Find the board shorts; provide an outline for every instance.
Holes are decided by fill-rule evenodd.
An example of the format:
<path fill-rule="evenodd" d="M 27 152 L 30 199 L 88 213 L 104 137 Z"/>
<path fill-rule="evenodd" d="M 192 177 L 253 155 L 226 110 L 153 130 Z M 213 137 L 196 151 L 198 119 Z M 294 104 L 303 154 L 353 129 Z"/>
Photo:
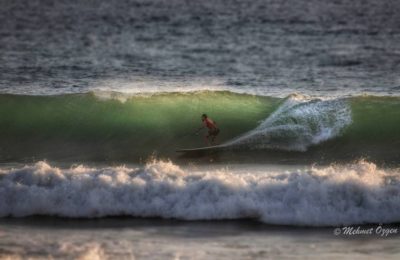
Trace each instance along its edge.
<path fill-rule="evenodd" d="M 217 128 L 212 128 L 214 129 L 209 129 L 208 134 L 208 136 L 217 136 L 219 134 L 220 130 Z"/>

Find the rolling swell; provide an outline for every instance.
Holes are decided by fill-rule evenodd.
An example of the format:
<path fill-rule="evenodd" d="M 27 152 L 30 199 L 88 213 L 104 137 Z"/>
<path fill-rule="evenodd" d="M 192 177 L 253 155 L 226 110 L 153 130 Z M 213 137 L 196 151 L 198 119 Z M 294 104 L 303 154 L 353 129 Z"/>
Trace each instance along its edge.
<path fill-rule="evenodd" d="M 200 125 L 200 115 L 205 112 L 215 119 L 221 129 L 220 140 L 226 149 L 220 152 L 220 160 L 228 160 L 240 152 L 240 159 L 247 160 L 258 156 L 260 160 L 272 160 L 294 158 L 300 160 L 311 159 L 352 160 L 362 157 L 396 163 L 400 162 L 398 151 L 400 143 L 400 97 L 361 96 L 342 99 L 334 99 L 326 100 L 293 95 L 283 99 L 279 98 L 220 92 L 205 91 L 185 93 L 162 93 L 150 95 L 137 95 L 131 96 L 119 93 L 95 93 L 49 96 L 0 95 L 0 160 L 4 162 L 46 159 L 80 161 L 137 161 L 146 158 L 155 152 L 162 156 L 176 158 L 176 148 L 204 146 L 203 137 L 192 134 Z"/>
<path fill-rule="evenodd" d="M 34 96 L 0 95 L 0 157 L 3 161 L 31 159 L 57 159 L 77 161 L 94 160 L 137 160 L 141 158 L 145 159 L 155 151 L 165 155 L 175 155 L 176 147 L 193 147 L 204 146 L 203 136 L 194 136 L 195 130 L 201 126 L 200 116 L 204 113 L 209 113 L 223 129 L 222 141 L 232 138 L 255 127 L 257 122 L 276 109 L 281 100 L 276 98 L 262 97 L 235 94 L 228 92 L 210 92 L 206 91 L 189 93 L 162 93 L 149 96 L 130 96 L 119 93 L 109 93 L 105 92 L 52 96 Z"/>

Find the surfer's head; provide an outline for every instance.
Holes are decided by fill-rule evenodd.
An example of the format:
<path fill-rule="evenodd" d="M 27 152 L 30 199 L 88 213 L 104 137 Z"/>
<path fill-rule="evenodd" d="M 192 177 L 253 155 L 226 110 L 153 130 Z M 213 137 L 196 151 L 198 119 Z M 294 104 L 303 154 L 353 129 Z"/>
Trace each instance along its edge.
<path fill-rule="evenodd" d="M 202 114 L 201 118 L 203 119 L 201 120 L 205 120 L 207 117 L 207 115 L 206 114 Z"/>

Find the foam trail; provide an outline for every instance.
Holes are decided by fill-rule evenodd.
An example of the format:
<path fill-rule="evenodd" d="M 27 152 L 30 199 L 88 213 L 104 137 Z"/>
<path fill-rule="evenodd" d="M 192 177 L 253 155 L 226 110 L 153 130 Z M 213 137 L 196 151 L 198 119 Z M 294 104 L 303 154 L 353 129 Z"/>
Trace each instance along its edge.
<path fill-rule="evenodd" d="M 261 167 L 259 172 L 241 173 L 230 170 L 191 171 L 182 169 L 170 162 L 152 162 L 141 168 L 114 167 L 104 168 L 91 168 L 80 166 L 68 169 L 60 169 L 43 162 L 17 169 L 0 170 L 0 217 L 12 216 L 19 217 L 33 215 L 51 215 L 67 217 L 98 217 L 127 215 L 131 216 L 173 218 L 189 220 L 205 220 L 255 218 L 266 223 L 294 225 L 324 226 L 346 224 L 377 223 L 391 223 L 400 221 L 400 172 L 393 170 L 381 170 L 371 163 L 362 161 L 348 166 L 335 166 L 283 173 L 273 172 Z"/>
<path fill-rule="evenodd" d="M 245 146 L 252 149 L 274 149 L 294 151 L 305 151 L 311 146 L 339 136 L 347 126 L 351 124 L 352 120 L 350 107 L 345 100 L 341 99 L 324 100 L 307 98 L 300 95 L 292 95 L 270 116 L 260 123 L 258 127 L 231 141 L 226 143 L 225 146 L 233 147 L 237 146 L 241 147 Z"/>

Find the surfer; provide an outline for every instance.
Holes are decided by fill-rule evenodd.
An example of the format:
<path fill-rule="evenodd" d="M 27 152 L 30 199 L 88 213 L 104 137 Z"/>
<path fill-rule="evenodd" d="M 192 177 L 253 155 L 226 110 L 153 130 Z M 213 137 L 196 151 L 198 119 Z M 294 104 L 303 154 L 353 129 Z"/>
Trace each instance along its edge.
<path fill-rule="evenodd" d="M 208 129 L 208 134 L 205 136 L 205 140 L 208 145 L 213 144 L 220 130 L 219 129 L 217 126 L 216 122 L 211 119 L 205 114 L 204 113 L 201 117 L 202 121 L 204 125 L 197 130 L 199 131 L 204 128 L 207 127 Z"/>

